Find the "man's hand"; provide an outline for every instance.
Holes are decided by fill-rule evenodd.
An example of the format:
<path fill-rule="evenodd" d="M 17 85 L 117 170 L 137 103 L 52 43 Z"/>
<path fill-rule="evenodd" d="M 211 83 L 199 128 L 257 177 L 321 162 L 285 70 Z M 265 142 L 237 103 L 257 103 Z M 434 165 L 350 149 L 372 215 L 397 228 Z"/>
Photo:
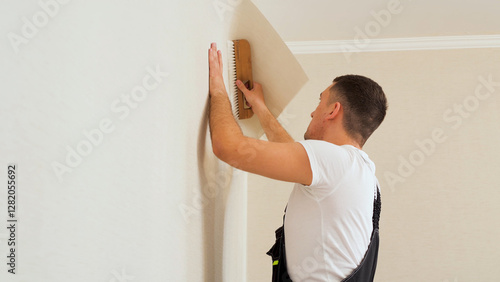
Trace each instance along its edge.
<path fill-rule="evenodd" d="M 242 91 L 249 105 L 255 113 L 260 111 L 264 108 L 266 107 L 264 99 L 264 97 L 261 84 L 260 84 L 256 82 L 253 83 L 253 88 L 252 90 L 248 90 L 242 81 L 238 80 L 236 82 L 237 87 Z"/>
<path fill-rule="evenodd" d="M 216 43 L 212 43 L 209 52 L 209 90 L 211 96 L 221 94 L 227 95 L 226 89 L 225 87 L 222 72 L 223 74 L 223 61 L 221 51 L 217 49 Z"/>

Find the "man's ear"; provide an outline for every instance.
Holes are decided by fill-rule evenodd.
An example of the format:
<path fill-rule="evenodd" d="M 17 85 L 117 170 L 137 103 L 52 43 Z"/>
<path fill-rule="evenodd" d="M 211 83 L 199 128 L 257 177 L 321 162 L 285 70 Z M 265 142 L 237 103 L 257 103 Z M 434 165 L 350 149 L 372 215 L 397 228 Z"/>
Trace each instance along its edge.
<path fill-rule="evenodd" d="M 330 105 L 329 104 L 329 109 L 328 114 L 326 118 L 329 120 L 332 120 L 338 117 L 341 111 L 342 107 L 343 106 L 339 103 L 341 102 L 336 102 Z"/>

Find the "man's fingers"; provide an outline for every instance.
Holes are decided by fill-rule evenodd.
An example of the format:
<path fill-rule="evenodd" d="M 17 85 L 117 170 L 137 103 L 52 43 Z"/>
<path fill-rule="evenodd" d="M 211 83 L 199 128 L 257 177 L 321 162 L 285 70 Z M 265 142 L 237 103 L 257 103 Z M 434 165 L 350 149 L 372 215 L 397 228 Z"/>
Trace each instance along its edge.
<path fill-rule="evenodd" d="M 214 60 L 214 52 L 213 45 L 214 47 L 213 43 L 214 44 L 213 42 L 210 49 L 209 47 L 209 61 L 210 65 L 209 65 L 211 68 Z"/>
<path fill-rule="evenodd" d="M 221 74 L 222 72 L 223 66 L 222 55 L 220 50 L 217 50 L 217 46 L 216 43 L 211 43 L 211 45 L 209 49 L 209 70 L 213 71 L 213 76 L 220 72 Z"/>
<path fill-rule="evenodd" d="M 241 80 L 237 80 L 236 83 L 238 88 L 245 94 L 247 94 L 244 92 L 248 91 L 248 90 L 245 85 Z"/>
<path fill-rule="evenodd" d="M 217 53 L 218 57 L 218 61 L 221 72 L 223 68 L 223 63 L 222 54 L 220 50 L 218 50 Z"/>
<path fill-rule="evenodd" d="M 252 108 L 252 105 L 248 102 L 247 98 L 248 99 L 247 95 L 250 93 L 250 89 L 249 91 L 246 86 L 241 80 L 237 80 L 236 82 L 237 86 L 243 93 L 245 97 L 245 102 L 248 107 Z"/>

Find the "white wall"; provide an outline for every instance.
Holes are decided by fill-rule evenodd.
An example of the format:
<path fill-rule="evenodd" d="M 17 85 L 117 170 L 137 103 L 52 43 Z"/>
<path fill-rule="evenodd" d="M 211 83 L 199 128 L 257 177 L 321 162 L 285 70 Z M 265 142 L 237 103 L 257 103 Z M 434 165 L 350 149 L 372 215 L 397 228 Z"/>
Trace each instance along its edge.
<path fill-rule="evenodd" d="M 307 79 L 299 65 L 271 26 L 250 1 L 152 1 L 83 1 L 43 0 L 36 3 L 4 1 L 0 4 L 0 33 L 5 37 L 0 43 L 1 119 L 0 158 L 6 176 L 8 163 L 15 163 L 18 169 L 17 208 L 15 275 L 8 273 L 5 263 L 0 269 L 1 281 L 245 281 L 246 274 L 246 173 L 236 171 L 216 159 L 212 153 L 207 124 L 208 88 L 208 49 L 211 42 L 217 42 L 224 55 L 228 57 L 227 40 L 249 38 L 257 57 L 254 77 L 265 84 L 268 90 L 288 94 L 273 105 L 276 113 L 280 112 Z M 5 228 L 0 231 L 0 256 L 5 258 L 10 252 L 7 245 L 10 234 Z M 258 136 L 254 120 L 241 126 L 246 133 Z M 0 195 L 0 210 L 7 211 L 7 186 Z M 285 66 L 285 72 L 275 70 Z M 284 66 L 279 60 L 289 62 Z M 265 83 L 268 78 L 275 83 Z"/>
<path fill-rule="evenodd" d="M 216 215 L 216 196 L 202 203 L 197 197 L 218 171 L 217 162 L 211 155 L 208 139 L 206 113 L 208 86 L 207 50 L 211 41 L 227 41 L 227 19 L 219 17 L 211 1 L 198 1 L 190 6 L 180 1 L 69 1 L 65 4 L 53 1 L 45 8 L 35 2 L 3 1 L 0 10 L 2 22 L 0 33 L 4 39 L 0 43 L 2 95 L 1 112 L 2 127 L 1 156 L 4 176 L 8 161 L 18 164 L 19 184 L 18 188 L 17 275 L 10 275 L 4 262 L 0 270 L 1 281 L 220 281 L 222 273 L 223 214 Z M 71 164 L 67 161 L 69 150 L 78 150 L 78 145 L 85 156 Z M 0 252 L 2 257 L 7 256 L 6 229 L 1 229 Z M 53 167 L 56 162 L 72 170 L 58 176 Z M 87 139 L 85 131 L 96 137 L 95 144 L 86 149 Z M 1 210 L 6 211 L 6 189 L 4 185 L 0 205 Z M 10 41 L 13 33 L 25 38 L 18 46 Z M 110 129 L 100 137 L 97 132 L 104 121 Z M 39 26 L 35 32 L 24 19 Z M 161 72 L 157 80 L 150 78 L 152 72 Z M 140 86 L 151 89 L 145 93 L 141 92 Z M 181 207 L 191 212 L 183 215 Z"/>

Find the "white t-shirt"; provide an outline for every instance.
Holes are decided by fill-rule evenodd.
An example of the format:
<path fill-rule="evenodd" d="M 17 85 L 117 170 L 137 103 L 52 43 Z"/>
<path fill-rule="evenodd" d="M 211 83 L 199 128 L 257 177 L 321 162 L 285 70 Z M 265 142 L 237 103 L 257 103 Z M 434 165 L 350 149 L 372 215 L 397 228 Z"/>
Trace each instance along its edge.
<path fill-rule="evenodd" d="M 295 185 L 288 202 L 285 219 L 285 238 L 287 265 L 290 276 L 293 282 L 306 281 L 340 281 L 350 274 L 362 260 L 368 248 L 373 227 L 372 222 L 373 204 L 376 193 L 377 180 L 375 176 L 375 166 L 366 153 L 350 145 L 339 146 L 325 141 L 315 140 L 299 141 L 307 152 L 311 167 L 313 177 L 311 185 L 307 186 L 299 184 Z"/>

